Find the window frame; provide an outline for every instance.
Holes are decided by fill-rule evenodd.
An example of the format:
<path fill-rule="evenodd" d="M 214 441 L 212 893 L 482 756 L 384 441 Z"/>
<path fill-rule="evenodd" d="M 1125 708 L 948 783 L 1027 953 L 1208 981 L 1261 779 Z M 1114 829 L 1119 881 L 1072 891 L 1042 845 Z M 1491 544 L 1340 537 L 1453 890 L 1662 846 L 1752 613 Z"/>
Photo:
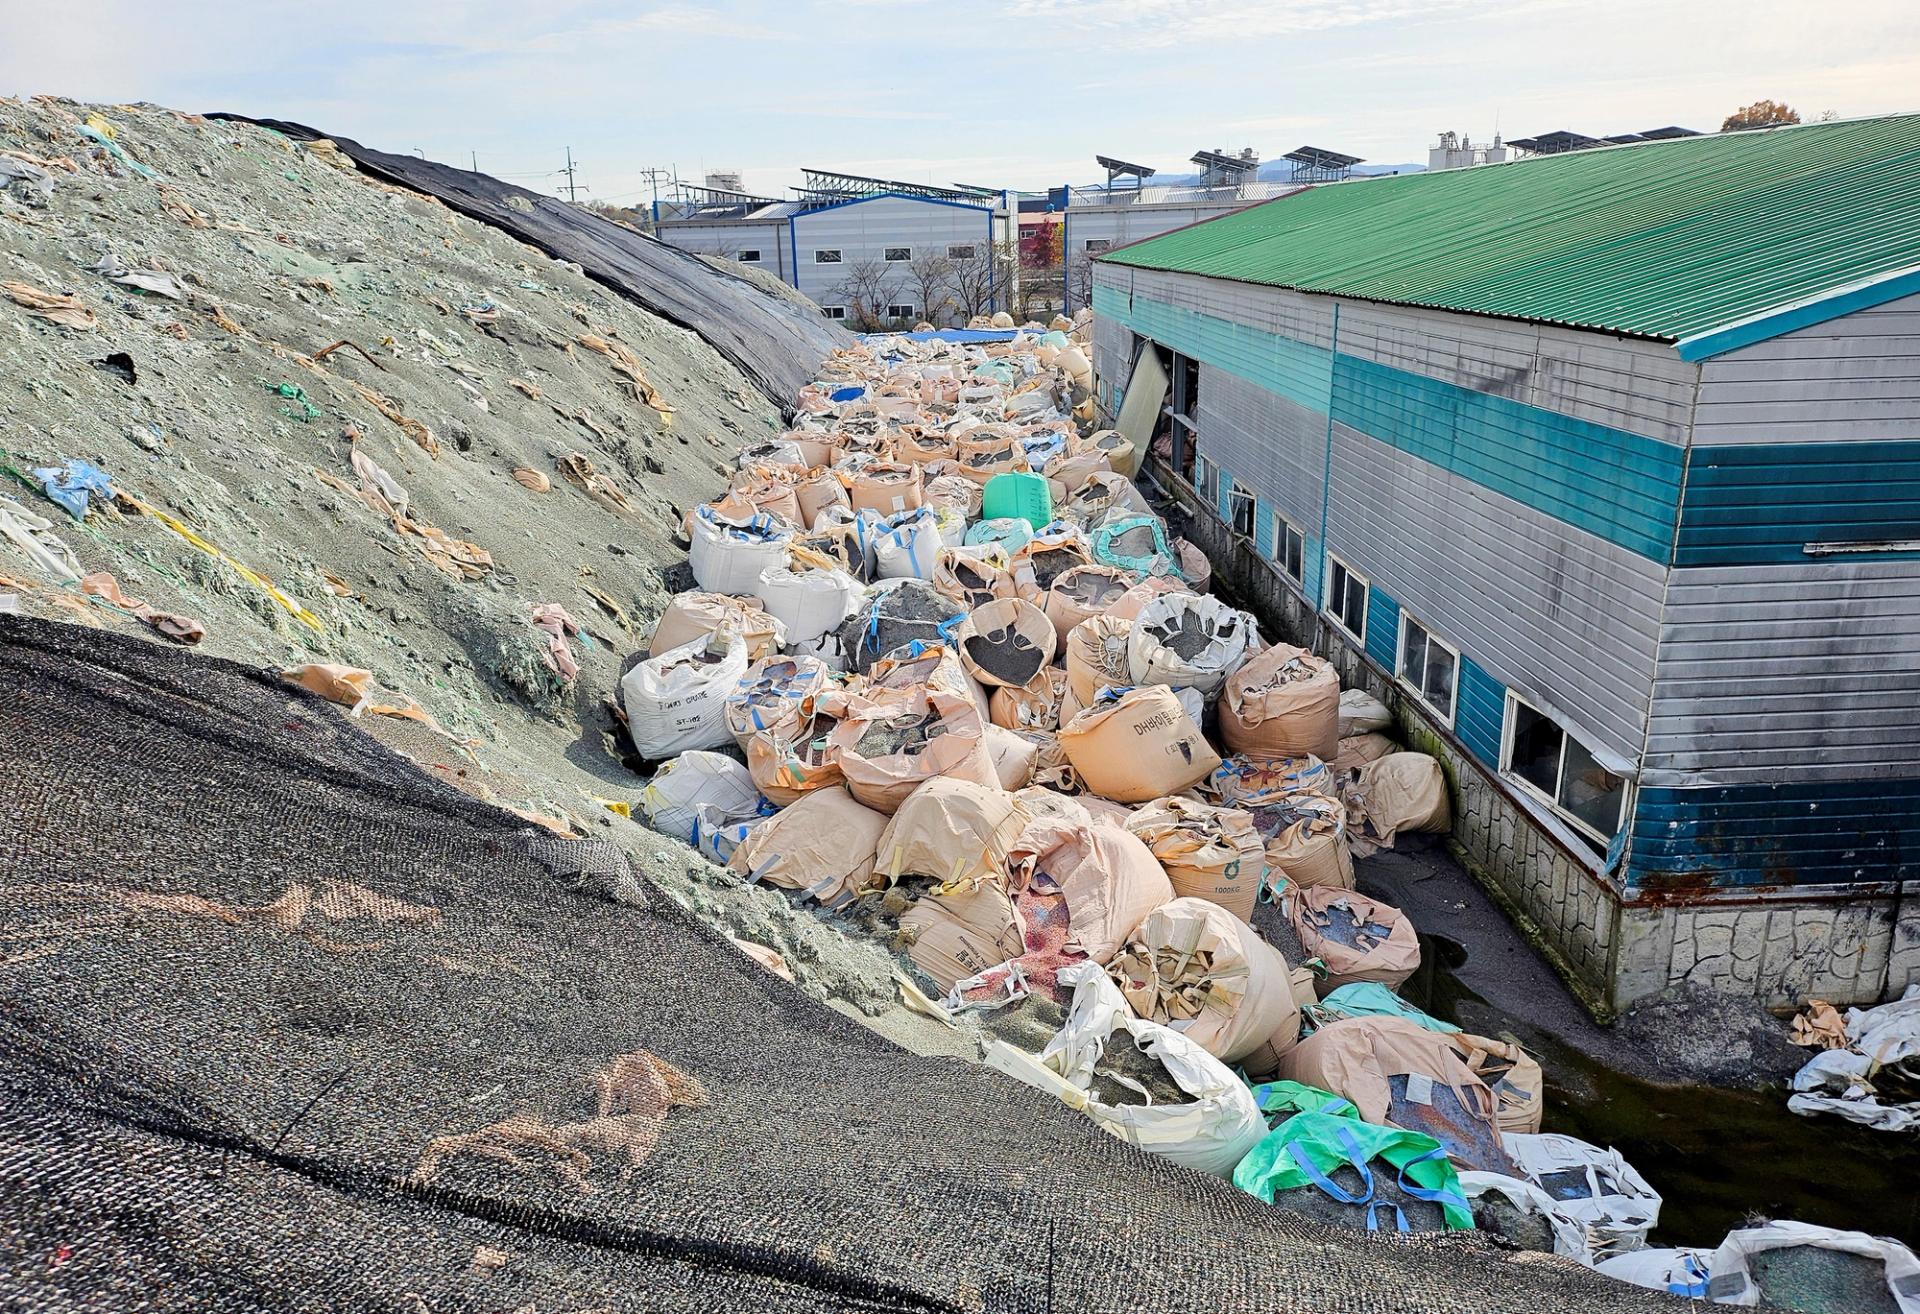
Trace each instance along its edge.
<path fill-rule="evenodd" d="M 764 258 L 759 248 L 748 248 L 742 250 L 736 258 L 740 263 L 759 263 Z"/>
<path fill-rule="evenodd" d="M 824 318 L 837 321 L 841 321 L 847 318 L 847 307 L 843 305 L 828 305 L 824 304 L 819 306 Z"/>
<path fill-rule="evenodd" d="M 1193 487 L 1209 507 L 1217 506 L 1219 467 L 1202 453 L 1196 450 L 1194 456 L 1194 470 L 1195 480 Z"/>
<path fill-rule="evenodd" d="M 977 244 L 968 243 L 949 244 L 947 248 L 947 260 L 972 260 L 977 258 L 978 252 Z"/>
<path fill-rule="evenodd" d="M 890 319 L 916 320 L 918 316 L 917 308 L 910 302 L 905 303 L 892 303 L 887 306 L 887 314 Z"/>
<path fill-rule="evenodd" d="M 812 252 L 814 265 L 828 264 L 843 264 L 843 248 L 815 248 Z"/>
<path fill-rule="evenodd" d="M 1396 637 L 1395 660 L 1395 679 L 1413 695 L 1414 699 L 1450 729 L 1456 726 L 1459 696 L 1461 653 L 1457 646 L 1438 634 L 1431 625 L 1403 609 L 1400 613 L 1399 631 Z M 1451 685 L 1449 692 L 1449 710 L 1444 713 L 1430 701 L 1426 688 L 1426 675 L 1430 662 L 1430 649 L 1436 643 L 1453 657 Z M 1406 652 L 1407 630 L 1409 626 L 1417 627 L 1425 637 L 1427 648 L 1423 650 L 1422 667 L 1419 680 L 1412 679 L 1403 668 Z"/>
<path fill-rule="evenodd" d="M 1364 649 L 1370 613 L 1371 578 L 1359 572 L 1337 554 L 1327 551 L 1321 612 L 1344 634 L 1350 637 Z M 1351 629 L 1338 608 L 1327 605 L 1333 594 L 1333 581 L 1336 568 L 1345 572 L 1350 581 L 1358 581 L 1363 591 L 1363 602 L 1360 628 L 1357 632 Z"/>
<path fill-rule="evenodd" d="M 912 245 L 904 246 L 883 246 L 883 263 L 892 264 L 911 263 L 914 257 Z M 905 254 L 896 257 L 892 253 L 897 251 Z"/>
<path fill-rule="evenodd" d="M 1237 518 L 1243 505 L 1247 508 L 1247 529 L 1242 532 L 1236 519 L 1230 519 L 1228 527 L 1232 533 L 1251 542 L 1258 530 L 1257 500 L 1252 490 L 1241 486 L 1236 479 L 1228 491 L 1229 509 L 1232 516 Z"/>
<path fill-rule="evenodd" d="M 1626 825 L 1631 814 L 1636 783 L 1631 777 L 1614 776 L 1622 782 L 1620 805 L 1613 834 L 1603 834 L 1573 813 L 1558 797 L 1564 790 L 1568 743 L 1577 741 L 1590 758 L 1595 756 L 1591 748 L 1572 734 L 1564 724 L 1509 688 L 1505 696 L 1498 772 L 1502 779 L 1549 810 L 1553 816 L 1606 852 Z M 1524 707 L 1554 727 L 1562 738 L 1556 764 L 1554 793 L 1551 797 L 1538 786 L 1515 771 L 1512 760 L 1517 727 L 1516 708 Z"/>
<path fill-rule="evenodd" d="M 1084 253 L 1091 254 L 1105 253 L 1112 249 L 1112 238 L 1089 238 L 1084 240 L 1083 247 Z"/>

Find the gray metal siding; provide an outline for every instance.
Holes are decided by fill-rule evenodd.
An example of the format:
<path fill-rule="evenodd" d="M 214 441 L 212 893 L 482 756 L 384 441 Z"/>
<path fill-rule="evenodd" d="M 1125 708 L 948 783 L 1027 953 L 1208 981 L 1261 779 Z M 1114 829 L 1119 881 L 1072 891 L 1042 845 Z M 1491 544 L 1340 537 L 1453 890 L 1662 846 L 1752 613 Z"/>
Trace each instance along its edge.
<path fill-rule="evenodd" d="M 1737 784 L 1920 775 L 1920 560 L 1675 569 L 1669 587 L 1647 750 L 1647 781 L 1667 785 Z"/>
<path fill-rule="evenodd" d="M 1703 362 L 1693 435 L 1695 444 L 1920 440 L 1920 294 L 1810 326 Z"/>
<path fill-rule="evenodd" d="M 909 246 L 916 258 L 932 250 L 944 256 L 949 244 L 987 245 L 989 211 L 898 198 L 885 198 L 798 215 L 794 219 L 794 239 L 798 253 L 798 288 L 820 305 L 845 304 L 845 297 L 837 291 L 845 281 L 849 267 L 863 260 L 881 261 L 888 246 Z M 899 267 L 900 301 L 913 303 L 919 315 L 927 312 L 904 264 Z M 814 259 L 815 250 L 838 249 L 843 256 L 840 265 L 820 265 Z"/>
<path fill-rule="evenodd" d="M 1251 488 L 1261 500 L 1293 522 L 1305 534 L 1318 538 L 1328 418 L 1227 371 L 1201 366 L 1198 426 L 1200 452 L 1232 474 L 1235 486 Z"/>
<path fill-rule="evenodd" d="M 661 240 L 682 250 L 737 259 L 740 251 L 757 248 L 762 258 L 752 265 L 791 283 L 791 275 L 786 224 L 783 220 L 772 221 L 684 224 L 662 224 L 657 231 Z"/>
<path fill-rule="evenodd" d="M 1086 240 L 1103 238 L 1114 248 L 1154 236 L 1245 207 L 1240 204 L 1229 206 L 1171 205 L 1070 206 L 1066 212 L 1069 254 L 1076 257 L 1086 253 Z"/>

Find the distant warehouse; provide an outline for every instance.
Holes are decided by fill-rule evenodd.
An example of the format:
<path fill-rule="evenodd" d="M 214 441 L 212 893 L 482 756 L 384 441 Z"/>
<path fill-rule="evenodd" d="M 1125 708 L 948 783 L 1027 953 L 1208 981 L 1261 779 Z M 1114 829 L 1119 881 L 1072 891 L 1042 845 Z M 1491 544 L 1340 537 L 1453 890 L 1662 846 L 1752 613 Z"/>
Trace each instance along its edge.
<path fill-rule="evenodd" d="M 1616 1007 L 1690 980 L 1783 1002 L 1809 995 L 1861 1002 L 1920 981 L 1920 193 L 1920 115 L 1588 149 L 1505 164 L 1325 185 L 1104 254 L 1095 265 L 1096 357 L 1102 407 L 1136 432 L 1152 431 L 1222 566 L 1396 708 L 1403 729 L 1450 764 L 1460 842 L 1485 879 L 1533 922 L 1570 973 Z"/>

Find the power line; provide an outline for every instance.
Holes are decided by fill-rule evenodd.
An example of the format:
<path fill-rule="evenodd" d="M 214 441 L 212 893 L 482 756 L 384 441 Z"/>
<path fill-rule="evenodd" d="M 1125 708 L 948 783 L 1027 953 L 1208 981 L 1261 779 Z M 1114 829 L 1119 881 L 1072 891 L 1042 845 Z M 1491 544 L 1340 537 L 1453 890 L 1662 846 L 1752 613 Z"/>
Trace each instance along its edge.
<path fill-rule="evenodd" d="M 569 203 L 577 203 L 577 195 L 576 166 L 571 155 L 570 145 L 566 151 L 567 162 L 563 172 L 567 178 L 566 185 Z"/>

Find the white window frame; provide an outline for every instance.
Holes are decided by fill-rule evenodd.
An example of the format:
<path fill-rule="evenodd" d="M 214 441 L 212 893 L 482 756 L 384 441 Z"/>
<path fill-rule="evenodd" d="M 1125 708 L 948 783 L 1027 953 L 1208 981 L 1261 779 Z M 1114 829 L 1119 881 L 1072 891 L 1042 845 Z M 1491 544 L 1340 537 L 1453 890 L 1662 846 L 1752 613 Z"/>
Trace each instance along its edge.
<path fill-rule="evenodd" d="M 898 263 L 910 263 L 913 259 L 913 248 L 909 246 L 901 246 L 887 247 L 883 246 L 883 262 L 891 264 Z M 891 253 L 897 251 L 905 253 L 897 257 Z"/>
<path fill-rule="evenodd" d="M 1336 554 L 1328 551 L 1326 558 L 1322 611 L 1342 633 L 1346 634 L 1364 647 L 1367 627 L 1371 619 L 1371 580 Z M 1348 577 L 1361 585 L 1365 596 L 1360 629 L 1357 633 L 1350 629 L 1337 608 L 1325 604 L 1333 599 L 1335 567 L 1346 573 Z"/>
<path fill-rule="evenodd" d="M 763 258 L 760 250 L 756 248 L 742 249 L 737 259 L 743 263 L 759 263 Z"/>
<path fill-rule="evenodd" d="M 977 257 L 977 244 L 952 244 L 947 247 L 947 259 L 952 260 L 971 260 Z"/>
<path fill-rule="evenodd" d="M 911 320 L 918 319 L 917 308 L 910 303 L 893 303 L 888 305 L 887 312 L 889 318 Z"/>
<path fill-rule="evenodd" d="M 820 308 L 824 318 L 835 320 L 845 320 L 847 316 L 847 307 L 843 305 L 822 305 Z"/>
<path fill-rule="evenodd" d="M 1620 807 L 1613 834 L 1602 834 L 1560 802 L 1557 796 L 1564 787 L 1567 744 L 1577 739 L 1564 724 L 1512 690 L 1508 690 L 1505 697 L 1500 754 L 1500 775 L 1517 789 L 1544 806 L 1558 819 L 1597 844 L 1603 852 L 1610 846 L 1631 815 L 1636 782 L 1628 777 L 1620 777 L 1623 782 Z M 1517 724 L 1516 708 L 1523 706 L 1550 723 L 1562 734 L 1562 746 L 1556 770 L 1554 796 L 1550 796 L 1514 769 L 1512 761 Z M 1594 751 L 1582 741 L 1582 746 L 1591 757 Z"/>
<path fill-rule="evenodd" d="M 1270 508 L 1271 517 L 1274 527 L 1273 543 L 1266 555 L 1280 567 L 1281 575 L 1304 588 L 1305 548 L 1306 536 L 1289 518 Z M 1288 569 L 1286 551 L 1289 535 L 1299 540 L 1299 574 Z"/>
<path fill-rule="evenodd" d="M 813 264 L 843 264 L 842 248 L 817 248 L 813 250 Z"/>
<path fill-rule="evenodd" d="M 1108 238 L 1090 238 L 1085 240 L 1083 250 L 1088 254 L 1108 252 L 1111 248 L 1113 242 Z"/>
<path fill-rule="evenodd" d="M 1202 453 L 1196 451 L 1194 467 L 1195 482 L 1194 489 L 1205 501 L 1209 509 L 1217 508 L 1219 468 Z"/>
<path fill-rule="evenodd" d="M 1450 729 L 1456 725 L 1459 693 L 1461 653 L 1457 647 L 1440 636 L 1431 625 L 1403 609 L 1400 614 L 1399 631 L 1396 636 L 1395 663 L 1396 678 L 1403 687 L 1409 690 L 1418 702 Z M 1428 700 L 1425 689 L 1425 666 L 1415 681 L 1403 668 L 1408 625 L 1420 628 L 1426 637 L 1429 652 L 1436 643 L 1453 656 L 1452 678 L 1449 700 L 1450 711 L 1444 713 Z"/>
<path fill-rule="evenodd" d="M 1237 515 L 1240 506 L 1245 505 L 1249 510 L 1248 529 L 1243 533 L 1235 522 L 1230 518 L 1228 527 L 1233 534 L 1251 541 L 1258 530 L 1257 499 L 1251 489 L 1242 487 L 1236 480 L 1228 491 L 1230 516 Z"/>

